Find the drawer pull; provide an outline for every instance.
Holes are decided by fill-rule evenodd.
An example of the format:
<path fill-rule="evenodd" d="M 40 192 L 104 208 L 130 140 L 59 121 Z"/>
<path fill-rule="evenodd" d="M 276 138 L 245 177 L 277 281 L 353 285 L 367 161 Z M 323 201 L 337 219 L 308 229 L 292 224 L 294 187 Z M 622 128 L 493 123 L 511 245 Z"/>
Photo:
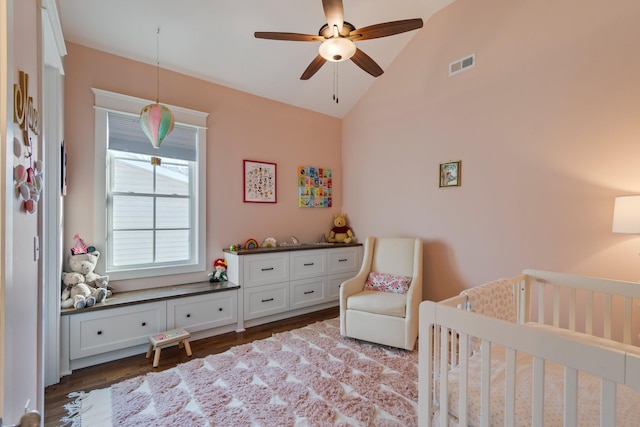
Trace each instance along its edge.
<path fill-rule="evenodd" d="M 222 310 L 223 312 L 223 308 L 221 306 L 218 310 L 221 312 Z"/>
<path fill-rule="evenodd" d="M 97 330 L 97 335 L 102 335 L 103 332 L 100 330 L 98 332 Z"/>
<path fill-rule="evenodd" d="M 268 299 L 264 299 L 260 301 L 264 303 L 266 302 L 269 302 L 274 301 L 274 298 L 270 298 Z"/>
<path fill-rule="evenodd" d="M 187 314 L 186 317 L 189 318 L 191 317 L 191 314 Z"/>
<path fill-rule="evenodd" d="M 143 327 L 147 325 L 147 323 L 146 322 L 142 322 L 141 326 L 143 326 Z"/>
<path fill-rule="evenodd" d="M 262 268 L 261 271 L 271 271 L 275 269 L 272 267 L 268 267 L 266 268 Z"/>
<path fill-rule="evenodd" d="M 337 261 L 341 262 L 345 262 L 349 260 L 345 258 L 346 259 L 340 259 Z"/>
<path fill-rule="evenodd" d="M 312 290 L 310 291 L 305 291 L 304 293 L 305 295 L 312 294 L 316 291 Z"/>
<path fill-rule="evenodd" d="M 315 264 L 312 262 L 310 263 L 305 263 L 304 266 L 312 266 Z"/>

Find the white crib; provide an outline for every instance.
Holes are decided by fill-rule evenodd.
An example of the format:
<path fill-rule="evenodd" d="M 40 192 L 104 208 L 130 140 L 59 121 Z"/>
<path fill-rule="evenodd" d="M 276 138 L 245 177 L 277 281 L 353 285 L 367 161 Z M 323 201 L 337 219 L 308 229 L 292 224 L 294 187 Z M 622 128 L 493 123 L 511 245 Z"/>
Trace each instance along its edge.
<path fill-rule="evenodd" d="M 424 301 L 420 308 L 419 422 L 421 426 L 442 425 L 535 425 L 581 425 L 640 425 L 640 347 L 633 345 L 637 338 L 634 308 L 640 300 L 640 284 L 546 272 L 526 270 L 521 276 L 499 280 L 467 290 L 462 294 L 439 303 Z"/>

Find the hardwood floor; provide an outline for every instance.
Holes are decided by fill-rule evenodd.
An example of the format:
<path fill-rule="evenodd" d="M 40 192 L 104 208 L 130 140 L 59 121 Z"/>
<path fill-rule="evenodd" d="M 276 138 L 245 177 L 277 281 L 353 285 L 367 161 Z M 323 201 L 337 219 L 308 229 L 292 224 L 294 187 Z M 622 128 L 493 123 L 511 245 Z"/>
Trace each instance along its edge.
<path fill-rule="evenodd" d="M 158 368 L 152 368 L 152 359 L 146 359 L 144 353 L 138 355 L 99 365 L 76 370 L 71 375 L 61 378 L 60 383 L 45 388 L 45 398 L 44 427 L 57 427 L 62 425 L 60 419 L 67 415 L 63 406 L 72 400 L 66 396 L 70 393 L 76 391 L 89 391 L 108 387 L 114 383 L 153 371 L 162 371 L 193 359 L 223 352 L 234 346 L 269 337 L 274 333 L 286 331 L 302 327 L 315 322 L 338 317 L 340 308 L 336 307 L 296 317 L 250 328 L 240 334 L 234 332 L 191 342 L 193 356 L 187 357 L 183 349 L 174 346 L 163 349 Z"/>

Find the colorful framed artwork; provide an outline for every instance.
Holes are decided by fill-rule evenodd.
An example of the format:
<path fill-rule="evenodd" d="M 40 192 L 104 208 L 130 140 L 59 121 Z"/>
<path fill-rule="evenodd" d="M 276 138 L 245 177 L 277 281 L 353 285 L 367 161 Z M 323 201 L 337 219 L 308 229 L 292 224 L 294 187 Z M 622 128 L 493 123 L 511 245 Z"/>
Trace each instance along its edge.
<path fill-rule="evenodd" d="M 308 208 L 328 208 L 332 207 L 332 173 L 331 169 L 305 166 L 298 166 L 298 193 L 299 207 Z"/>
<path fill-rule="evenodd" d="M 277 167 L 275 163 L 264 162 L 251 160 L 244 160 L 243 173 L 244 171 L 244 202 L 263 203 L 277 203 Z"/>
<path fill-rule="evenodd" d="M 439 174 L 440 176 L 439 187 L 452 187 L 461 185 L 461 161 L 453 161 L 453 162 L 440 163 Z"/>

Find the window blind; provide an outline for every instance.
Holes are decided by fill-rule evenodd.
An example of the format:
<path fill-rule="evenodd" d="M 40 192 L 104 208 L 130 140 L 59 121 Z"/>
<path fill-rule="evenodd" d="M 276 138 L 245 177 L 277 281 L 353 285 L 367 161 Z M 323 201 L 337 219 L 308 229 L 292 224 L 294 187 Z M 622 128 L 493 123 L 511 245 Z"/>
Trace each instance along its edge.
<path fill-rule="evenodd" d="M 197 128 L 193 127 L 175 124 L 171 133 L 164 140 L 158 149 L 154 148 L 142 130 L 138 116 L 133 116 L 110 111 L 108 115 L 108 149 L 132 153 L 149 155 L 166 158 L 179 159 L 189 161 L 196 161 L 197 157 L 197 149 L 196 145 L 197 133 Z"/>

